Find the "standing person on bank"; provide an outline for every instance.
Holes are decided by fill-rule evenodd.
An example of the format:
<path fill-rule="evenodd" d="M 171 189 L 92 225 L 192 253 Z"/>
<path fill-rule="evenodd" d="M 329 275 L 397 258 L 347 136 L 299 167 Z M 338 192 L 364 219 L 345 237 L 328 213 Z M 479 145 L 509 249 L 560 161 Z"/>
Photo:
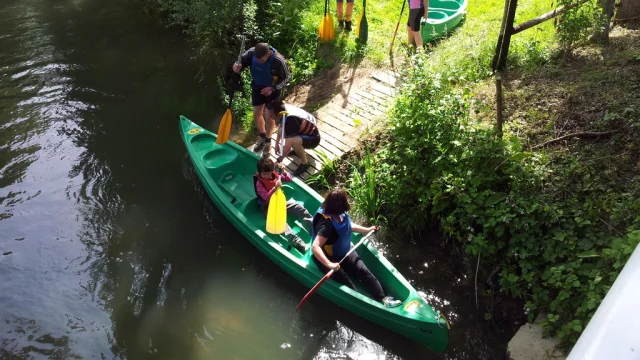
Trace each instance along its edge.
<path fill-rule="evenodd" d="M 414 45 L 418 51 L 423 51 L 423 40 L 421 34 L 421 24 L 423 17 L 426 21 L 427 17 L 428 5 L 429 0 L 407 0 L 409 4 L 409 13 L 407 25 L 408 33 L 408 41 L 409 45 Z"/>
<path fill-rule="evenodd" d="M 352 31 L 352 17 L 354 5 L 354 0 L 347 0 L 346 13 L 346 22 L 345 20 L 345 16 L 343 15 L 344 11 L 344 0 L 337 0 L 337 15 L 339 27 L 347 31 Z"/>
<path fill-rule="evenodd" d="M 252 89 L 252 101 L 254 121 L 260 136 L 254 146 L 253 151 L 257 153 L 261 151 L 263 156 L 268 156 L 271 148 L 271 137 L 274 127 L 274 115 L 271 110 L 271 104 L 273 100 L 280 99 L 282 90 L 288 83 L 290 79 L 290 72 L 285 59 L 275 48 L 271 47 L 265 43 L 258 43 L 256 46 L 249 49 L 242 55 L 239 62 L 234 63 L 233 68 L 234 72 L 239 73 L 246 68 L 250 68 L 252 79 L 251 85 Z"/>

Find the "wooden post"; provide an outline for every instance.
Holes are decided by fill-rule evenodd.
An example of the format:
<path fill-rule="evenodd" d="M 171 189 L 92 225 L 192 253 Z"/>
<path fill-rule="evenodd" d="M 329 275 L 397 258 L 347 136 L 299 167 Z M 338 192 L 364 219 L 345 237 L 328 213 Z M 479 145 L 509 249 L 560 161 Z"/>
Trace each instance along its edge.
<path fill-rule="evenodd" d="M 498 137 L 502 138 L 503 132 L 502 133 L 503 117 L 503 105 L 502 86 L 502 82 L 501 75 L 499 72 L 496 76 L 496 92 L 497 114 L 497 121 L 496 132 Z"/>
<path fill-rule="evenodd" d="M 505 0 L 505 5 L 502 24 L 494 58 L 492 63 L 492 67 L 494 71 L 503 69 L 506 63 L 511 37 L 513 34 L 513 26 L 517 4 L 517 0 Z"/>

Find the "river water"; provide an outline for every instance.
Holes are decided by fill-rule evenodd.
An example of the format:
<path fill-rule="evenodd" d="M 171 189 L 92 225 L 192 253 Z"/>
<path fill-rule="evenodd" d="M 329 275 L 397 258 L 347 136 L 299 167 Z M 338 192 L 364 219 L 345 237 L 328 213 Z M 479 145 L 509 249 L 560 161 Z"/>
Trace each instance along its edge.
<path fill-rule="evenodd" d="M 1 0 L 0 9 L 0 359 L 125 359 L 500 359 L 513 329 L 499 329 L 483 319 L 483 309 L 476 310 L 470 282 L 441 267 L 435 257 L 401 246 L 384 249 L 400 271 L 448 317 L 452 324 L 450 351 L 439 355 L 344 311 L 318 296 L 297 314 L 294 307 L 307 290 L 267 260 L 228 224 L 206 195 L 193 172 L 178 133 L 178 115 L 183 114 L 205 127 L 215 129 L 224 109 L 213 81 L 198 81 L 200 66 L 180 34 L 166 29 L 122 0 Z M 218 71 L 209 64 L 208 72 Z"/>

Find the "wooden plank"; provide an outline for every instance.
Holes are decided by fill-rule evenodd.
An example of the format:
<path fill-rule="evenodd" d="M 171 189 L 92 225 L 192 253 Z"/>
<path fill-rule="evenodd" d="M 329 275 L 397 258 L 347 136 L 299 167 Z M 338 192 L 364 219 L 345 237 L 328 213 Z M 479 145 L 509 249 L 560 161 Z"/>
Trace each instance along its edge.
<path fill-rule="evenodd" d="M 398 79 L 394 76 L 388 73 L 380 71 L 379 71 L 372 73 L 371 77 L 376 80 L 383 83 L 387 84 L 390 86 L 395 88 L 398 84 L 399 83 Z"/>
<path fill-rule="evenodd" d="M 329 104 L 324 106 L 320 111 L 336 119 L 342 124 L 348 125 L 355 128 L 355 122 L 354 124 L 353 119 L 346 115 L 344 113 L 342 108 L 334 104 Z"/>
<path fill-rule="evenodd" d="M 341 132 L 328 125 L 324 124 L 320 124 L 319 129 L 324 133 L 329 135 L 334 139 L 328 138 L 328 139 L 333 145 L 341 150 L 345 151 L 345 152 L 349 150 L 354 144 L 353 140 L 349 137 L 341 136 Z"/>
<path fill-rule="evenodd" d="M 378 93 L 373 93 L 362 90 L 360 90 L 353 92 L 357 95 L 369 101 L 373 104 L 375 103 L 376 104 L 383 107 L 388 107 L 389 101 L 389 97 L 385 96 L 376 96 L 380 94 Z"/>
<path fill-rule="evenodd" d="M 317 117 L 320 121 L 330 125 L 337 130 L 341 131 L 345 135 L 349 136 L 353 131 L 354 126 L 352 120 L 349 118 L 338 118 L 327 113 L 324 111 L 321 117 L 319 113 Z M 343 121 L 343 119 L 347 119 L 347 121 Z"/>
<path fill-rule="evenodd" d="M 380 83 L 375 82 L 370 85 L 373 90 L 380 92 L 380 93 L 389 97 L 394 95 L 396 91 L 395 89 L 391 88 Z"/>
<path fill-rule="evenodd" d="M 364 99 L 358 95 L 352 94 L 351 96 L 352 102 L 355 106 L 360 108 L 376 117 L 381 117 L 385 115 L 384 111 L 382 111 L 375 105 L 371 104 L 371 102 Z"/>
<path fill-rule="evenodd" d="M 360 119 L 362 123 L 363 122 L 369 122 L 376 121 L 377 117 L 359 108 L 352 106 L 347 109 L 342 109 L 342 111 L 347 110 L 347 116 L 351 118 L 355 125 L 355 119 Z M 333 108 L 329 108 L 334 111 L 338 111 L 338 109 Z"/>

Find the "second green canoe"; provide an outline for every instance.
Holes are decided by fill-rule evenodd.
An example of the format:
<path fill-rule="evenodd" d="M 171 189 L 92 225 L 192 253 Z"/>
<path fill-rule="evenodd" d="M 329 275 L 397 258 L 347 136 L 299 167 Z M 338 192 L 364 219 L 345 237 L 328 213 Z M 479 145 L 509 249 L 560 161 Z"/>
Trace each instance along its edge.
<path fill-rule="evenodd" d="M 180 121 L 180 133 L 197 174 L 210 198 L 236 229 L 265 255 L 290 275 L 311 289 L 324 275 L 313 262 L 311 250 L 303 254 L 289 245 L 283 236 L 267 233 L 265 229 L 266 219 L 259 209 L 252 179 L 258 159 L 257 155 L 229 140 L 224 144 L 216 144 L 216 135 L 181 116 Z M 401 306 L 388 308 L 367 296 L 365 290 L 355 291 L 335 281 L 329 280 L 316 292 L 334 303 L 362 317 L 407 337 L 436 351 L 444 352 L 448 346 L 448 322 L 429 305 L 383 255 L 367 242 L 359 247 L 357 252 L 366 265 L 394 298 L 402 301 Z M 296 178 L 291 182 L 283 183 L 282 189 L 286 197 L 304 205 L 310 213 L 314 214 L 323 200 L 320 195 Z M 308 244 L 312 243 L 310 234 L 296 218 L 288 218 L 288 225 Z M 352 244 L 356 244 L 362 235 L 354 234 Z M 296 311 L 293 305 L 291 311 Z"/>
<path fill-rule="evenodd" d="M 425 44 L 443 36 L 459 25 L 462 20 L 467 8 L 468 0 L 428 0 L 427 20 L 421 24 L 421 35 Z"/>

